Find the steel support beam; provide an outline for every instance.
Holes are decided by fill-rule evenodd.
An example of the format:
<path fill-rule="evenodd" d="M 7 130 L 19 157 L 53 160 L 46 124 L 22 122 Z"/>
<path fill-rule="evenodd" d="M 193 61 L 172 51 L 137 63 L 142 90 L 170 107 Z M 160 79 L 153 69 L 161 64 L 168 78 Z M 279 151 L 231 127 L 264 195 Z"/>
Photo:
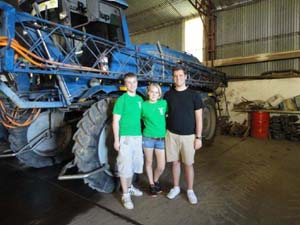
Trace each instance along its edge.
<path fill-rule="evenodd" d="M 213 62 L 216 57 L 216 17 L 214 13 L 215 11 L 215 7 L 211 0 L 189 0 L 189 1 L 194 7 L 198 12 L 203 23 L 206 36 L 205 37 L 205 59 Z"/>
<path fill-rule="evenodd" d="M 234 65 L 246 64 L 264 62 L 278 60 L 283 60 L 287 59 L 300 58 L 300 50 L 295 50 L 291 51 L 277 52 L 271 53 L 267 53 L 252 55 L 251 56 L 237 57 L 227 58 L 214 60 L 214 62 L 210 61 L 203 62 L 206 66 L 215 67 L 233 66 Z"/>

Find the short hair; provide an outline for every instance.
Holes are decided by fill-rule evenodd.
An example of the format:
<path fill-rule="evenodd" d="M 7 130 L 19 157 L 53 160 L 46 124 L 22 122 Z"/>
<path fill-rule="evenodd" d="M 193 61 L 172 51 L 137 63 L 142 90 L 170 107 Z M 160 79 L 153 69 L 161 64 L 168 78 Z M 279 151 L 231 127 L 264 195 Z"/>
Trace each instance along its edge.
<path fill-rule="evenodd" d="M 176 65 L 178 66 L 175 66 L 172 70 L 173 75 L 175 71 L 177 71 L 181 70 L 185 73 L 183 74 L 187 74 L 186 71 L 186 69 L 182 66 Z"/>
<path fill-rule="evenodd" d="M 151 87 L 156 87 L 158 90 L 160 96 L 158 97 L 161 98 L 162 96 L 162 91 L 160 85 L 157 83 L 150 83 L 147 88 L 146 91 L 148 97 L 149 97 L 148 92 L 149 92 Z"/>
<path fill-rule="evenodd" d="M 126 73 L 124 76 L 124 81 L 128 78 L 137 78 L 137 75 L 133 73 Z"/>

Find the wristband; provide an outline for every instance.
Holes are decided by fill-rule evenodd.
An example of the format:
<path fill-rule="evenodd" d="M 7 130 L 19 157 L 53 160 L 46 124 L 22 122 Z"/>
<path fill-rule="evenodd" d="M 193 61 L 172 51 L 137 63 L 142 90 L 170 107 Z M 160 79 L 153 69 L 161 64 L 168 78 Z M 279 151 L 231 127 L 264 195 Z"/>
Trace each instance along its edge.
<path fill-rule="evenodd" d="M 194 138 L 201 140 L 202 140 L 202 136 L 197 136 Z"/>

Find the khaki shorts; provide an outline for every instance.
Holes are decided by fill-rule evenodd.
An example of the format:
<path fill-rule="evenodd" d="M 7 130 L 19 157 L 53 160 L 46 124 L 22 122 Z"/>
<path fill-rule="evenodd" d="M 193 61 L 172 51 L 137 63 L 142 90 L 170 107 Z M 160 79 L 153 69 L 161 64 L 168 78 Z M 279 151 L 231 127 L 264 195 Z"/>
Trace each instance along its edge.
<path fill-rule="evenodd" d="M 194 162 L 195 151 L 194 146 L 195 135 L 194 134 L 190 135 L 180 135 L 172 133 L 171 132 L 167 130 L 166 139 L 165 138 L 166 146 L 166 156 L 167 162 L 171 162 L 180 160 L 180 156 L 183 163 L 187 165 L 192 165 Z"/>
<path fill-rule="evenodd" d="M 119 176 L 123 177 L 128 178 L 132 177 L 134 173 L 142 173 L 143 171 L 143 167 L 144 159 L 142 147 L 142 136 L 121 136 L 120 139 L 120 148 L 117 159 L 117 164 Z"/>

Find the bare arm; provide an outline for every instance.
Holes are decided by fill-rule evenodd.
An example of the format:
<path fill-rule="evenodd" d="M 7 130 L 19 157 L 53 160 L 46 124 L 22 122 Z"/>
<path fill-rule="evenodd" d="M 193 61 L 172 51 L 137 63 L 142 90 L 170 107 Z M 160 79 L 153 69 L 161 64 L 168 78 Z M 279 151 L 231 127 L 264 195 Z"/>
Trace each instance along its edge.
<path fill-rule="evenodd" d="M 112 124 L 114 137 L 114 147 L 116 151 L 119 151 L 120 147 L 119 130 L 119 122 L 121 118 L 121 115 L 115 114 L 113 114 L 113 120 Z"/>
<path fill-rule="evenodd" d="M 195 110 L 196 129 L 195 132 L 196 137 L 201 137 L 202 135 L 202 111 L 204 110 L 200 109 L 199 110 Z M 202 146 L 202 139 L 195 139 L 194 144 L 194 146 L 195 150 L 200 149 Z"/>

